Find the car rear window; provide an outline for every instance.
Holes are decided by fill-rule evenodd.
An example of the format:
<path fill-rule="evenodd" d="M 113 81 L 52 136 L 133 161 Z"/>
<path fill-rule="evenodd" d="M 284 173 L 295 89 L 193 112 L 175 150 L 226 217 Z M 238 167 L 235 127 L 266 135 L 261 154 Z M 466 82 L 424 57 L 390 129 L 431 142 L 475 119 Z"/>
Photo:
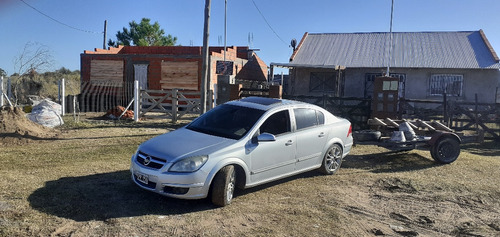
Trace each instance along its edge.
<path fill-rule="evenodd" d="M 324 124 L 324 114 L 321 112 L 314 109 L 306 108 L 297 108 L 299 109 L 294 109 L 295 118 L 297 130 L 320 125 Z"/>

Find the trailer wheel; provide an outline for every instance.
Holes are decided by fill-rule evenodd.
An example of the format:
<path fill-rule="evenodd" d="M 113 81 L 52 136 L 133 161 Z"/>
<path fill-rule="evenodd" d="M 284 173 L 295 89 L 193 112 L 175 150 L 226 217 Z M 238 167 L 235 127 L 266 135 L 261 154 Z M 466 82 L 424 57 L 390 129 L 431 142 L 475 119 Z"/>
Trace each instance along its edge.
<path fill-rule="evenodd" d="M 430 150 L 431 155 L 433 159 L 437 162 L 445 164 L 448 164 L 454 162 L 458 157 L 460 153 L 460 143 L 457 138 L 447 137 L 442 137 L 435 143 L 433 145 Z"/>
<path fill-rule="evenodd" d="M 380 131 L 368 130 L 362 130 L 360 131 L 354 131 L 352 134 L 355 142 L 373 141 L 377 141 L 379 140 L 381 136 L 381 132 Z"/>

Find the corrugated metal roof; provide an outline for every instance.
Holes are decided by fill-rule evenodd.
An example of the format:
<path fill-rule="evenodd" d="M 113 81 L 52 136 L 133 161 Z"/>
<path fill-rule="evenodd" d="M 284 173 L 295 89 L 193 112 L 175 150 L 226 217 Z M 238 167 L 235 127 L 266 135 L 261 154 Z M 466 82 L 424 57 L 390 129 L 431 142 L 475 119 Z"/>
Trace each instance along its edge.
<path fill-rule="evenodd" d="M 483 38 L 480 31 L 470 31 L 466 32 L 401 32 L 393 33 L 393 47 L 390 67 L 395 68 L 449 68 L 472 69 L 500 69 L 500 64 L 494 57 L 495 53 L 490 50 L 489 45 Z M 356 67 L 365 68 L 382 68 L 388 66 L 389 33 L 341 33 L 317 34 L 306 34 L 298 50 L 290 63 L 300 65 L 341 65 L 350 68 Z"/>

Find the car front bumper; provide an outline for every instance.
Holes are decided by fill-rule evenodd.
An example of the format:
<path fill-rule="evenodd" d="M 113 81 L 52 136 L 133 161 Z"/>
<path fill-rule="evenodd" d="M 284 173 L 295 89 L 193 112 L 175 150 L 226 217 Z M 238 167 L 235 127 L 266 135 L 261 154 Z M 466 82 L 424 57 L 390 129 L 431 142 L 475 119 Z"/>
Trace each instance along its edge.
<path fill-rule="evenodd" d="M 146 190 L 158 193 L 165 196 L 183 199 L 201 199 L 207 197 L 209 189 L 209 186 L 206 181 L 208 174 L 201 170 L 190 173 L 179 173 L 165 172 L 162 170 L 168 170 L 171 164 L 167 163 L 164 168 L 158 170 L 145 167 L 137 163 L 133 157 L 130 168 L 132 180 L 140 187 Z"/>

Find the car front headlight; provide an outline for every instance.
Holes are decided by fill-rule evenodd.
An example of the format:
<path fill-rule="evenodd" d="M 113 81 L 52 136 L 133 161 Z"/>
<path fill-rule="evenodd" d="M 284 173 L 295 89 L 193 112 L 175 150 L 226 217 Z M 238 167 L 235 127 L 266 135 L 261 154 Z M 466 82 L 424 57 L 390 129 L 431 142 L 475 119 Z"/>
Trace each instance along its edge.
<path fill-rule="evenodd" d="M 194 157 L 189 157 L 178 161 L 171 166 L 169 170 L 171 172 L 194 172 L 198 170 L 205 164 L 208 159 L 208 156 L 196 156 Z"/>

